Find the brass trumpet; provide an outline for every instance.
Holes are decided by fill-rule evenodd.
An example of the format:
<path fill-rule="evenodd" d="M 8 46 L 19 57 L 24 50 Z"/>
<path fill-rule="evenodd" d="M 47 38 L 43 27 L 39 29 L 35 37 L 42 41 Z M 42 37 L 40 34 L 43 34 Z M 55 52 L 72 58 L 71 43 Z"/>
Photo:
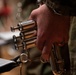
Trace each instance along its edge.
<path fill-rule="evenodd" d="M 23 60 L 27 61 L 31 61 L 31 59 L 29 57 L 28 53 L 29 49 L 36 46 L 35 44 L 36 40 L 36 36 L 38 36 L 33 33 L 37 30 L 37 27 L 35 21 L 31 20 L 27 20 L 29 21 L 22 22 L 17 25 L 17 27 L 11 27 L 11 31 L 19 30 L 20 32 L 19 36 L 15 36 L 14 34 L 13 38 L 15 47 L 15 49 L 19 50 L 19 48 L 22 48 L 23 49 L 25 54 L 21 54 L 21 56 L 22 56 L 25 57 L 23 56 L 27 57 Z M 64 43 L 61 43 L 57 44 L 59 43 L 54 43 L 52 46 L 51 54 L 49 63 L 51 64 L 52 71 L 54 75 L 67 75 L 67 71 L 71 70 L 70 69 L 70 63 L 69 54 L 68 45 L 63 42 Z M 42 61 L 40 57 L 38 58 L 41 62 Z M 43 62 L 45 63 L 44 60 Z M 70 75 L 69 73 L 68 75 Z M 62 45 L 59 45 L 60 44 Z"/>

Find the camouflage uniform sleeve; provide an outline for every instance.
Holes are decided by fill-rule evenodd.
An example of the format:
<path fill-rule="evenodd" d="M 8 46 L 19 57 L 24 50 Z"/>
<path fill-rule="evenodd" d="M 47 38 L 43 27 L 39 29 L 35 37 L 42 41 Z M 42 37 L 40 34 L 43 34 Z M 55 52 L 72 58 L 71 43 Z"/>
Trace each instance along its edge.
<path fill-rule="evenodd" d="M 57 14 L 61 15 L 65 15 L 76 16 L 76 0 L 66 0 L 68 1 L 64 0 L 46 0 L 46 2 L 45 2 L 49 9 L 53 9 L 53 11 Z"/>

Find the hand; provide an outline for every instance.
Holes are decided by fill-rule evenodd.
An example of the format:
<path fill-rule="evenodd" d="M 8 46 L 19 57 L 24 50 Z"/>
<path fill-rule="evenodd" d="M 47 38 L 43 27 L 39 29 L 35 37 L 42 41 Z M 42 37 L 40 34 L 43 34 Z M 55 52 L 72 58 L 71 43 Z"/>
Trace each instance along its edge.
<path fill-rule="evenodd" d="M 41 49 L 43 59 L 47 61 L 49 60 L 50 54 L 50 50 L 52 49 L 52 45 L 54 42 L 58 42 L 59 43 L 63 41 L 66 42 L 68 42 L 69 36 L 70 21 L 70 17 L 68 16 L 64 16 L 55 14 L 52 9 L 49 10 L 47 6 L 45 5 L 47 4 L 44 4 L 42 5 L 38 8 L 32 11 L 30 17 L 28 18 L 33 20 L 36 21 L 37 25 L 37 37 L 36 46 L 37 46 L 40 51 Z"/>

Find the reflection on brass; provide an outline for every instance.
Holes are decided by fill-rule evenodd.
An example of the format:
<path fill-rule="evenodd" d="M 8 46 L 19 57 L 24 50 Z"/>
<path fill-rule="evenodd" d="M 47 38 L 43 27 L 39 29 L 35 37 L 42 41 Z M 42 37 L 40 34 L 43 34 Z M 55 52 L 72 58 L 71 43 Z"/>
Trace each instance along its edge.
<path fill-rule="evenodd" d="M 22 39 L 25 39 L 26 37 L 26 39 L 36 36 L 35 32 L 37 31 L 35 30 L 31 31 L 24 33 L 21 32 L 20 34 L 22 38 L 23 37 Z"/>
<path fill-rule="evenodd" d="M 18 30 L 20 31 L 20 35 L 19 36 L 15 36 L 14 34 L 13 38 L 15 47 L 15 49 L 19 50 L 21 47 L 23 52 L 25 52 L 21 54 L 21 61 L 23 62 L 27 62 L 29 59 L 30 63 L 32 61 L 34 61 L 28 58 L 29 56 L 27 53 L 27 51 L 30 51 L 28 50 L 32 48 L 37 46 L 35 45 L 37 37 L 36 33 L 37 29 L 35 21 L 31 20 L 28 21 L 22 22 L 17 25 L 17 27 L 11 27 L 12 32 L 13 31 Z M 64 67 L 64 59 L 62 58 L 60 46 L 54 43 L 52 47 L 50 59 L 49 63 L 51 64 L 53 74 L 56 75 L 65 75 L 66 69 Z M 49 61 L 45 61 L 40 57 L 37 58 L 33 60 L 37 60 L 36 59 L 42 62 L 43 63 L 45 63 Z"/>

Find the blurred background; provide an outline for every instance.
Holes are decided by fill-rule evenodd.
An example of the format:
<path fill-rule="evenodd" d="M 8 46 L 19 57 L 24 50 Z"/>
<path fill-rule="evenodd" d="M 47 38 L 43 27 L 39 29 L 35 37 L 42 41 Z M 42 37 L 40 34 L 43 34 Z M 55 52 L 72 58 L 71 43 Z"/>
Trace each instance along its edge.
<path fill-rule="evenodd" d="M 21 54 L 21 51 L 17 50 L 15 50 L 14 45 L 12 39 L 13 41 L 13 37 L 11 36 L 15 35 L 18 36 L 19 34 L 19 32 L 17 31 L 13 33 L 12 31 L 11 33 L 11 27 L 16 27 L 19 22 L 20 24 L 20 22 L 28 20 L 28 18 L 32 10 L 38 7 L 37 0 L 0 0 L 0 58 L 6 59 L 9 60 Z M 46 75 L 47 73 L 50 69 L 49 64 L 46 66 L 40 62 L 31 62 L 33 63 L 28 63 L 25 65 L 23 67 L 22 75 Z M 17 67 L 8 72 L 2 73 L 0 75 L 20 75 L 20 66 Z M 37 54 L 40 54 L 37 49 L 37 48 L 34 47 L 30 52 L 31 58 L 37 56 Z M 41 69 L 44 68 L 47 67 L 48 69 L 48 71 L 45 71 L 45 74 L 40 73 L 42 72 L 46 69 Z M 48 75 L 50 75 L 49 73 Z"/>
<path fill-rule="evenodd" d="M 14 45 L 12 39 L 13 39 L 12 36 L 14 35 L 18 36 L 16 35 L 19 35 L 19 32 L 18 31 L 13 33 L 11 32 L 11 28 L 9 27 L 16 27 L 18 23 L 23 22 L 21 21 L 26 21 L 28 18 L 32 10 L 38 7 L 37 0 L 0 0 L 0 58 L 3 58 L 9 60 L 21 54 L 21 51 L 17 50 L 15 50 Z M 49 74 L 53 75 L 49 72 L 51 72 L 51 68 L 48 63 L 44 64 L 46 63 L 42 64 L 41 62 L 31 62 L 33 63 L 28 63 L 24 65 L 22 73 L 22 75 L 51 75 Z M 72 36 L 70 41 L 69 42 L 69 46 L 71 47 L 69 47 L 72 52 L 71 55 L 73 55 L 71 56 L 76 55 L 76 49 L 75 51 L 76 47 L 76 21 L 74 21 L 73 20 L 72 25 L 75 25 L 71 27 L 74 29 L 72 29 L 72 33 L 71 36 Z M 20 75 L 20 66 L 19 66 L 15 68 L 8 72 L 7 72 L 0 74 L 1 75 Z M 39 54 L 40 54 L 35 46 L 30 52 L 31 58 L 32 58 L 38 55 Z M 71 58 L 74 60 L 76 60 L 76 58 Z M 74 63 L 75 65 L 76 63 L 76 62 Z M 76 19 L 75 17 L 74 19 Z"/>

